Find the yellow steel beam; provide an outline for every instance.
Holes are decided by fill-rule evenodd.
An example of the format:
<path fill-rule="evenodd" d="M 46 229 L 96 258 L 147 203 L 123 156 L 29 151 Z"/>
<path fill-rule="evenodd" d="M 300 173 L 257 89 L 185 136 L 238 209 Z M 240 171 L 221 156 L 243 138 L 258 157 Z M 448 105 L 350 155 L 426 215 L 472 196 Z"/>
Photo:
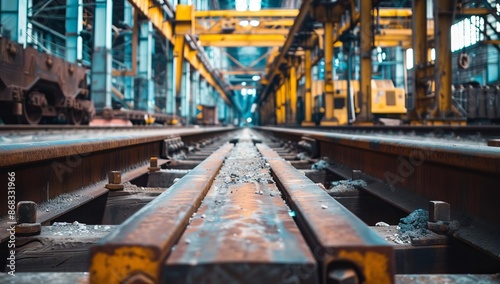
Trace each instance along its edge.
<path fill-rule="evenodd" d="M 297 103 L 297 83 L 296 70 L 297 68 L 295 62 L 292 61 L 290 65 L 291 66 L 289 76 L 289 86 L 290 108 L 290 116 L 289 123 L 293 124 L 296 123 Z"/>
<path fill-rule="evenodd" d="M 249 34 L 200 34 L 199 37 L 200 44 L 203 46 L 231 47 L 235 47 L 256 46 L 261 47 L 282 46 L 286 39 L 286 35 L 276 35 L 278 34 L 271 35 Z"/>
<path fill-rule="evenodd" d="M 220 70 L 220 73 L 224 75 L 249 75 L 262 74 L 263 72 L 263 70 L 252 69 L 248 69 L 246 70 Z"/>
<path fill-rule="evenodd" d="M 303 0 L 298 14 L 297 15 L 294 23 L 289 32 L 278 56 L 274 58 L 273 62 L 270 67 L 268 74 L 267 72 L 266 80 L 270 83 L 266 85 L 258 101 L 260 102 L 266 98 L 270 90 L 270 86 L 275 78 L 279 71 L 279 66 L 283 60 L 289 49 L 293 41 L 295 35 L 299 30 L 307 16 L 309 15 L 310 6 L 312 0 Z"/>
<path fill-rule="evenodd" d="M 185 35 L 176 35 L 173 53 L 174 61 L 174 67 L 175 73 L 174 77 L 175 85 L 175 95 L 178 96 L 181 94 L 182 78 L 183 74 L 184 60 L 185 38 Z"/>
<path fill-rule="evenodd" d="M 153 0 L 128 0 L 133 7 L 149 18 L 155 28 L 159 31 L 175 46 L 174 29 L 171 21 L 166 18 L 165 12 L 162 7 L 158 5 L 157 1 Z M 212 72 L 212 68 L 209 64 L 208 60 L 200 61 L 197 56 L 193 56 L 190 58 L 186 58 L 186 56 L 190 56 L 191 52 L 185 50 L 190 50 L 190 45 L 184 45 L 184 52 L 183 53 L 186 59 L 194 66 L 198 66 L 198 70 L 203 78 L 218 91 L 223 99 L 229 104 L 231 104 L 223 85 L 221 85 Z M 175 34 L 180 34 L 178 30 L 178 20 L 187 24 L 188 21 L 194 22 L 194 13 L 190 14 L 185 12 L 192 9 L 192 5 L 177 5 L 176 20 L 176 29 Z M 185 29 L 181 32 L 194 34 L 194 26 L 191 24 L 189 28 Z"/>
<path fill-rule="evenodd" d="M 427 0 L 417 0 L 412 2 L 412 8 L 414 12 L 412 19 L 412 46 L 419 46 L 413 49 L 413 76 L 414 80 L 412 93 L 413 93 L 411 106 L 408 113 L 408 118 L 413 119 L 419 119 L 423 117 L 425 109 L 421 106 L 420 106 L 422 99 L 426 97 L 427 87 L 419 81 L 427 75 L 427 69 L 421 67 L 426 65 L 428 61 L 427 18 Z"/>
<path fill-rule="evenodd" d="M 257 18 L 268 17 L 272 18 L 281 17 L 296 17 L 299 13 L 299 9 L 265 9 L 257 11 L 247 11 L 225 10 L 215 10 L 195 11 L 195 18 L 213 18 L 217 17 L 226 18 Z"/>
<path fill-rule="evenodd" d="M 380 17 L 411 17 L 412 15 L 412 10 L 408 8 L 381 8 L 379 9 L 380 13 Z M 378 16 L 378 13 L 376 8 L 373 13 L 374 16 Z"/>
<path fill-rule="evenodd" d="M 372 51 L 372 38 L 373 34 L 372 25 L 373 18 L 372 17 L 372 1 L 365 1 L 360 8 L 360 59 L 361 63 L 360 74 L 360 94 L 361 106 L 360 104 L 361 111 L 358 120 L 363 121 L 371 121 L 371 97 L 372 57 L 371 53 Z"/>
<path fill-rule="evenodd" d="M 312 87 L 312 75 L 311 54 L 311 50 L 306 48 L 304 57 L 305 63 L 304 69 L 305 73 L 305 95 L 304 101 L 305 119 L 303 123 L 304 126 L 311 125 L 312 123 L 312 111 L 313 101 L 311 89 Z"/>
<path fill-rule="evenodd" d="M 452 91 L 451 87 L 452 83 L 452 71 L 451 36 L 451 28 L 453 19 L 450 16 L 454 9 L 454 0 L 441 0 L 434 2 L 434 13 L 438 16 L 434 18 L 435 30 L 435 34 L 439 34 L 439 36 L 435 37 L 436 55 L 436 61 L 434 73 L 435 75 L 435 91 L 437 102 L 437 106 L 431 111 L 431 117 L 436 118 L 445 117 L 449 117 L 452 112 Z"/>
<path fill-rule="evenodd" d="M 322 121 L 321 120 L 321 125 L 330 125 L 335 122 L 334 109 L 334 91 L 333 68 L 333 23 L 330 21 L 324 23 L 325 25 L 325 38 L 324 42 L 325 46 L 324 48 L 325 68 L 325 99 L 324 103 L 325 109 L 325 115 Z"/>
<path fill-rule="evenodd" d="M 252 35 L 255 37 L 261 35 L 270 35 L 279 36 L 283 38 L 288 34 L 288 29 L 284 28 L 278 28 L 280 29 L 272 28 L 267 28 L 255 27 L 249 28 L 245 27 L 241 27 L 229 33 L 223 31 L 219 28 L 213 29 L 202 29 L 198 27 L 196 30 L 196 34 L 200 36 L 203 35 Z"/>
<path fill-rule="evenodd" d="M 475 8 L 469 7 L 467 8 L 463 8 L 459 10 L 457 14 L 462 15 L 485 15 L 494 14 L 498 12 L 494 9 L 483 8 L 477 7 Z"/>

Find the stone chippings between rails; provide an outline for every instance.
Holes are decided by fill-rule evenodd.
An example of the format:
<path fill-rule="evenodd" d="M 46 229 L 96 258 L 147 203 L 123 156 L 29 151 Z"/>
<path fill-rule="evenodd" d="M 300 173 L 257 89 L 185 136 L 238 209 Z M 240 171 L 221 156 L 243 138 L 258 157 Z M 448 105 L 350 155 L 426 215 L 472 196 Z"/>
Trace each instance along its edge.
<path fill-rule="evenodd" d="M 259 188 L 258 183 L 275 183 L 270 173 L 270 166 L 262 159 L 261 155 L 253 145 L 249 137 L 246 139 L 241 139 L 236 145 L 225 160 L 223 165 L 220 170 L 212 185 L 217 196 L 221 196 L 221 198 L 215 198 L 214 203 L 215 206 L 221 206 L 224 202 L 224 198 L 222 196 L 233 193 L 229 188 L 231 186 L 237 184 L 252 183 L 256 184 L 256 188 Z M 279 190 L 273 191 L 269 189 L 271 196 L 282 196 Z M 203 202 L 211 201 L 210 198 L 214 194 L 210 191 Z M 254 194 L 264 194 L 262 190 L 257 190 Z M 202 219 L 206 217 L 210 221 L 212 217 L 210 216 L 202 216 Z M 196 211 L 191 219 L 197 215 Z M 240 162 L 245 159 L 245 163 Z"/>

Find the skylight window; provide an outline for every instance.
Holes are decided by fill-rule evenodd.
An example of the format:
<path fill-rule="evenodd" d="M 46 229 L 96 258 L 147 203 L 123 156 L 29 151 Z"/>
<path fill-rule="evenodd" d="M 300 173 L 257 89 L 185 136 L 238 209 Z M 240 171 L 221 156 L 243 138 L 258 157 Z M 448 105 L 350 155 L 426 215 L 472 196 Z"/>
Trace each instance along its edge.
<path fill-rule="evenodd" d="M 237 11 L 244 11 L 248 10 L 253 11 L 257 11 L 261 10 L 262 3 L 261 0 L 235 0 L 235 7 Z"/>

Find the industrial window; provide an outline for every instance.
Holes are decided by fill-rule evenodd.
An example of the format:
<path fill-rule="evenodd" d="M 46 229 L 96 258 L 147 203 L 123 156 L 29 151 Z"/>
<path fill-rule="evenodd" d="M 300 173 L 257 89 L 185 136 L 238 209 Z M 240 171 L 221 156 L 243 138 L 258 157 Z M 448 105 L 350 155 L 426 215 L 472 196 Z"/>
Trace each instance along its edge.
<path fill-rule="evenodd" d="M 235 9 L 238 11 L 243 11 L 247 10 L 254 11 L 259 11 L 261 8 L 261 0 L 235 0 Z"/>
<path fill-rule="evenodd" d="M 467 18 L 457 23 L 452 26 L 452 33 L 453 39 L 451 48 L 452 52 L 462 49 L 475 44 L 480 41 L 484 40 L 484 35 L 482 32 L 484 31 L 485 27 L 484 19 L 478 16 L 472 16 L 471 18 Z"/>

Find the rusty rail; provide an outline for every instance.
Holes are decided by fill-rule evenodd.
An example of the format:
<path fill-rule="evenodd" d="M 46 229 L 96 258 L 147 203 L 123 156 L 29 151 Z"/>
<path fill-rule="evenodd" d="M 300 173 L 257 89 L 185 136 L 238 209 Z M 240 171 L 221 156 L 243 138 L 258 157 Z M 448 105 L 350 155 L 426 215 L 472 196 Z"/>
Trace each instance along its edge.
<path fill-rule="evenodd" d="M 258 144 L 258 149 L 269 163 L 276 180 L 281 187 L 286 199 L 290 206 L 297 214 L 297 222 L 302 230 L 321 268 L 321 283 L 328 283 L 340 270 L 351 269 L 356 271 L 360 283 L 392 283 L 394 272 L 394 259 L 392 247 L 358 218 L 332 198 L 327 193 L 292 166 L 266 145 Z"/>
<path fill-rule="evenodd" d="M 121 283 L 125 281 L 137 281 L 133 279 L 147 279 L 153 283 L 158 283 L 161 278 L 161 268 L 165 259 L 184 230 L 193 212 L 197 209 L 222 165 L 225 157 L 232 148 L 232 144 L 226 144 L 199 165 L 183 178 L 131 217 L 114 232 L 102 240 L 91 249 L 90 282 L 95 283 Z"/>
<path fill-rule="evenodd" d="M 449 203 L 452 209 L 452 219 L 461 222 L 462 226 L 454 232 L 454 236 L 488 253 L 497 259 L 500 254 L 500 246 L 498 228 L 500 221 L 500 213 L 497 202 L 500 198 L 500 192 L 495 189 L 500 188 L 500 148 L 494 147 L 467 145 L 438 141 L 434 142 L 362 135 L 344 134 L 305 130 L 290 130 L 279 128 L 264 127 L 259 129 L 264 132 L 288 140 L 299 141 L 303 135 L 315 140 L 321 157 L 329 157 L 331 162 L 349 173 L 353 170 L 358 170 L 375 181 L 369 183 L 366 190 L 410 213 L 413 206 L 401 207 L 412 200 L 425 201 L 418 204 L 424 204 L 430 200 L 440 200 Z"/>

